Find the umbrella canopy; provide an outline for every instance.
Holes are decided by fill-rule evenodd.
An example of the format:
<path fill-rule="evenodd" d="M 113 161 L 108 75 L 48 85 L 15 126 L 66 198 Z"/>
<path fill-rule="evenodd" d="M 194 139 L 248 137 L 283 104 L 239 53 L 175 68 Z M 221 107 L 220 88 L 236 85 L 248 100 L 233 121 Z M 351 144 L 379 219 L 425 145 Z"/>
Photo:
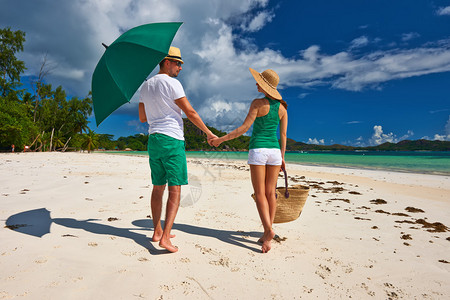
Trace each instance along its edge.
<path fill-rule="evenodd" d="M 50 232 L 50 228 L 52 221 L 50 213 L 46 208 L 37 209 L 21 212 L 11 216 L 7 219 L 5 223 L 6 227 L 19 232 L 33 236 L 37 237 L 41 237 L 46 234 Z"/>
<path fill-rule="evenodd" d="M 180 22 L 175 22 L 171 23 L 155 23 L 143 25 L 130 29 L 119 37 L 108 47 L 98 63 L 93 74 L 92 81 L 92 95 L 94 112 L 97 126 L 115 110 L 125 103 L 129 101 L 145 79 L 159 63 L 168 53 L 170 46 L 175 35 L 182 23 Z"/>

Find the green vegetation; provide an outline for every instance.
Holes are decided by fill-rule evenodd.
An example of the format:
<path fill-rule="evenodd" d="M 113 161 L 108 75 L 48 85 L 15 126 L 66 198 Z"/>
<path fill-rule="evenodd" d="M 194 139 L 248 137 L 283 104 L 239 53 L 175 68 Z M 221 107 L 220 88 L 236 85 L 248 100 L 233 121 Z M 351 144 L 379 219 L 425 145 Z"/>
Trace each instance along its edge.
<path fill-rule="evenodd" d="M 52 151 L 58 149 L 66 149 L 70 147 L 74 149 L 85 149 L 83 145 L 93 145 L 85 142 L 91 135 L 82 133 L 89 131 L 87 118 L 92 113 L 92 102 L 90 93 L 85 99 L 74 98 L 69 99 L 61 86 L 54 89 L 51 84 L 46 84 L 44 80 L 49 71 L 44 58 L 40 72 L 31 83 L 33 94 L 23 89 L 20 76 L 26 68 L 24 62 L 17 59 L 16 54 L 22 51 L 25 40 L 25 33 L 19 30 L 14 32 L 10 28 L 0 29 L 0 149 L 7 150 L 14 144 L 17 150 L 23 149 L 27 145 L 34 151 Z"/>

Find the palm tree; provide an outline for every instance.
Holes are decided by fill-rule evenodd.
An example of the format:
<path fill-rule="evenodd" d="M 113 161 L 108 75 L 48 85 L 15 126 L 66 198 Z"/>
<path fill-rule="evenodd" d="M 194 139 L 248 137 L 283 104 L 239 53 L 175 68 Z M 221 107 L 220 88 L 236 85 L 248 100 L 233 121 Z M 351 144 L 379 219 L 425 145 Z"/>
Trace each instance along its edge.
<path fill-rule="evenodd" d="M 88 150 L 88 154 L 89 153 L 95 149 L 96 147 L 97 149 L 98 141 L 98 134 L 97 134 L 89 128 L 88 129 L 88 133 L 83 135 L 84 140 L 82 146 L 83 150 Z"/>
<path fill-rule="evenodd" d="M 61 131 L 57 131 L 53 137 L 53 148 L 55 151 L 57 147 L 62 148 L 64 146 L 65 142 L 65 138 L 62 134 Z"/>

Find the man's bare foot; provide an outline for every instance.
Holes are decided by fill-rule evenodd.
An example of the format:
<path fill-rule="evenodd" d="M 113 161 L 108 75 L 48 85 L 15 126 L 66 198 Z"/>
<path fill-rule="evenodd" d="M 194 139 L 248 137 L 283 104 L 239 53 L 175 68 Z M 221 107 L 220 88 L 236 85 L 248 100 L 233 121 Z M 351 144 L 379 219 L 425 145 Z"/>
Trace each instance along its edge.
<path fill-rule="evenodd" d="M 155 231 L 152 237 L 152 241 L 155 242 L 157 242 L 161 240 L 163 234 L 162 230 L 161 232 L 157 232 Z M 170 233 L 170 238 L 173 238 L 177 235 L 171 234 Z"/>
<path fill-rule="evenodd" d="M 271 248 L 271 244 L 272 240 L 275 235 L 274 231 L 272 230 L 269 232 L 265 233 L 261 239 L 263 244 L 262 247 L 262 253 L 267 253 Z"/>
<path fill-rule="evenodd" d="M 170 252 L 174 253 L 178 251 L 178 247 L 177 247 L 173 245 L 172 244 L 169 239 L 167 240 L 161 239 L 160 243 L 159 241 L 159 246 L 163 248 L 164 248 Z"/>

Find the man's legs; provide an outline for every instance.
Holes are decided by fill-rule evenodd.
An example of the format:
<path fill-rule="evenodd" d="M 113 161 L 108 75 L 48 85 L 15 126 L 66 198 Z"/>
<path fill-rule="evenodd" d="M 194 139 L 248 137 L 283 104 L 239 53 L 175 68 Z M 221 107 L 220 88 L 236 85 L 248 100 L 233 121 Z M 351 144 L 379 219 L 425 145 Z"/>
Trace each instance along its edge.
<path fill-rule="evenodd" d="M 151 207 L 153 216 L 154 230 L 154 234 L 152 240 L 156 242 L 159 241 L 159 245 L 171 252 L 175 252 L 179 249 L 172 245 L 170 239 L 175 236 L 170 234 L 178 209 L 180 202 L 181 185 L 186 185 L 188 182 L 186 157 L 185 152 L 185 144 L 184 140 L 178 140 L 163 134 L 152 134 L 149 136 L 148 147 L 153 187 L 151 199 Z M 162 200 L 166 184 L 168 184 L 169 195 L 166 207 L 166 215 L 164 229 L 161 225 Z"/>
<path fill-rule="evenodd" d="M 154 233 L 152 239 L 155 242 L 160 241 L 161 237 L 162 237 L 163 231 L 161 224 L 162 202 L 162 200 L 165 188 L 165 185 L 154 185 L 153 188 L 151 198 L 151 204 L 152 218 L 154 229 Z"/>
<path fill-rule="evenodd" d="M 162 236 L 160 240 L 159 245 L 164 248 L 171 252 L 177 252 L 178 248 L 171 243 L 170 239 L 172 236 L 170 234 L 178 209 L 180 202 L 181 185 L 175 186 L 169 186 L 169 195 L 167 204 L 166 209 L 166 215 L 164 229 L 162 233 Z M 156 233 L 156 226 L 155 231 Z"/>

